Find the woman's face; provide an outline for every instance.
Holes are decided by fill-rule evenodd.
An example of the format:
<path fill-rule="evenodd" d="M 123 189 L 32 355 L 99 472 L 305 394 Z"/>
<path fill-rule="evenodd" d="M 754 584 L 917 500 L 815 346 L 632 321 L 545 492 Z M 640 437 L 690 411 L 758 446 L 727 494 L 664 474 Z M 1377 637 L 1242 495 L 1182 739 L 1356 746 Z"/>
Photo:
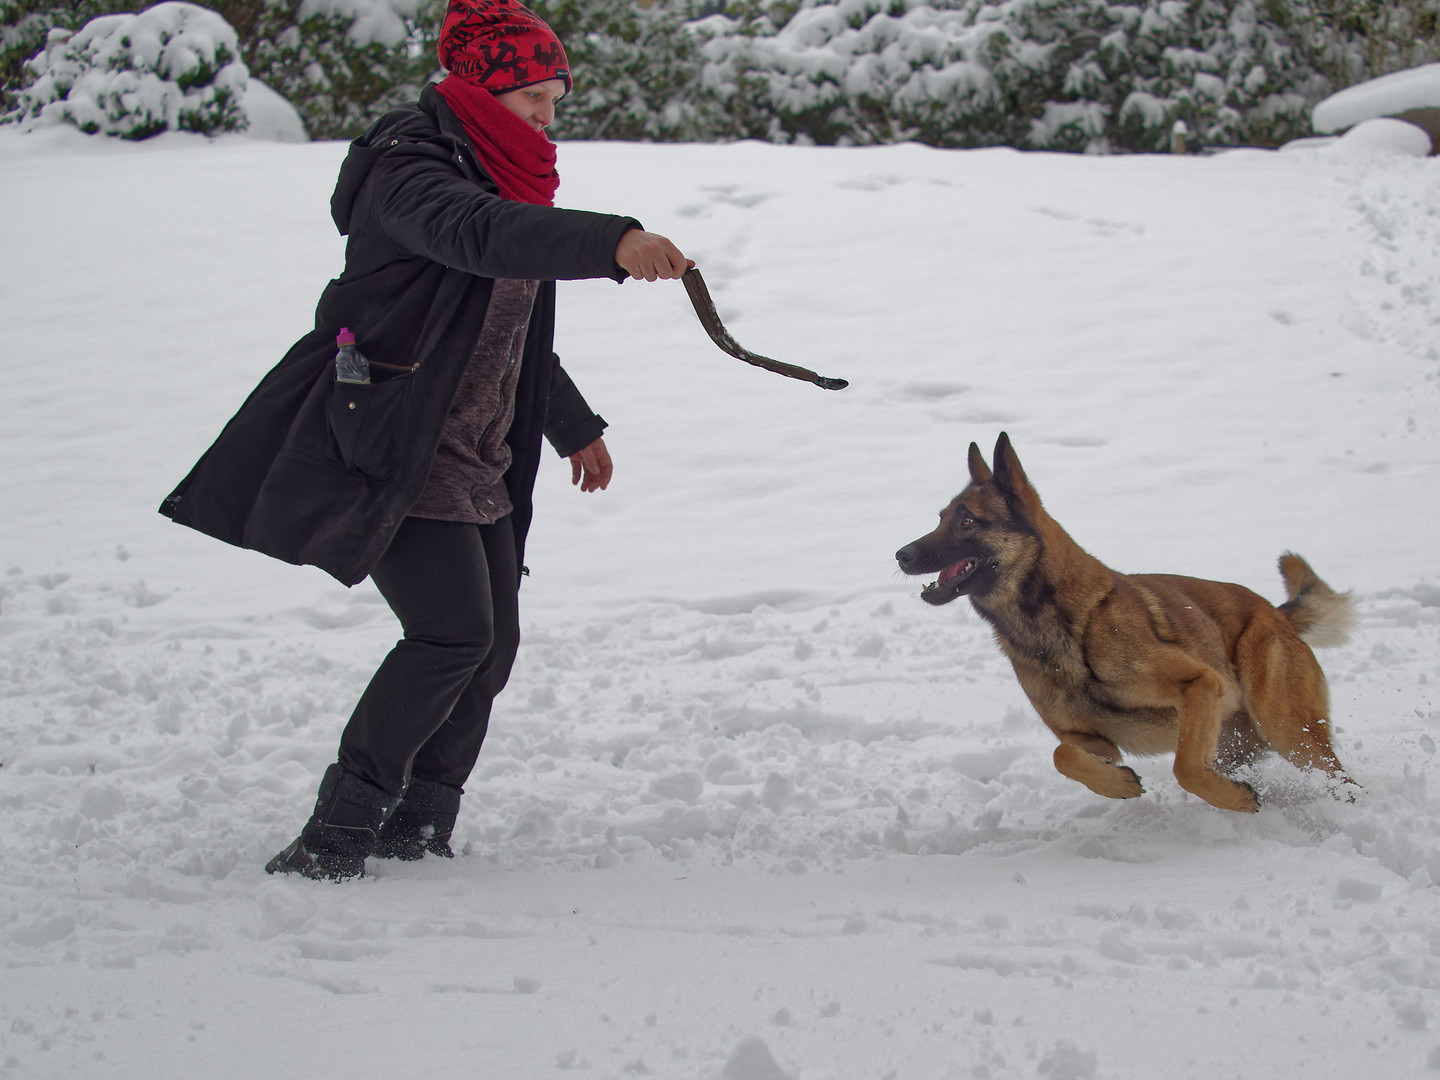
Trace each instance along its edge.
<path fill-rule="evenodd" d="M 554 119 L 555 107 L 565 94 L 567 86 L 563 80 L 556 78 L 532 84 L 494 96 L 496 100 L 539 133 Z"/>

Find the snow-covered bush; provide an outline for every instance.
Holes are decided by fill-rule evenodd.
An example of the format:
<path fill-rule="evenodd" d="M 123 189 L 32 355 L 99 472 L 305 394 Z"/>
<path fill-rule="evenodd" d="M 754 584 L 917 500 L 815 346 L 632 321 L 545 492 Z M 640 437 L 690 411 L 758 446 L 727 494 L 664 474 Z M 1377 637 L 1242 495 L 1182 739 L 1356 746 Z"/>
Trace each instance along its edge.
<path fill-rule="evenodd" d="M 656 0 L 652 3 L 597 3 L 592 0 L 531 0 L 529 5 L 551 25 L 564 45 L 571 64 L 574 89 L 559 111 L 550 132 L 559 139 L 652 139 L 691 140 L 711 138 L 727 124 L 715 98 L 700 91 L 700 41 L 685 25 L 702 7 L 694 0 Z"/>
<path fill-rule="evenodd" d="M 391 107 L 414 100 L 437 66 L 435 43 L 446 10 L 443 0 L 222 0 L 213 5 L 234 23 L 244 43 L 244 59 L 252 74 L 294 104 L 311 136 L 318 139 L 352 137 L 364 131 L 373 118 Z"/>
<path fill-rule="evenodd" d="M 1052 150 L 1147 151 L 1166 149 L 1176 124 L 1183 121 L 1195 145 L 1277 144 L 1308 132 L 1310 106 L 1343 86 L 1440 58 L 1440 0 L 530 0 L 561 36 L 573 65 L 575 87 L 551 131 L 559 138 L 711 140 L 733 138 L 848 144 L 917 140 L 941 146 L 1005 145 Z M 238 33 L 238 55 L 250 72 L 294 105 L 314 138 L 353 137 L 384 109 L 413 99 L 436 69 L 435 44 L 446 0 L 215 0 L 210 4 Z M 39 50 L 50 27 L 78 32 L 63 47 L 74 49 L 81 27 L 129 0 L 0 0 L 0 111 L 17 104 L 19 64 Z"/>
<path fill-rule="evenodd" d="M 856 144 L 912 138 L 940 146 L 1010 145 L 1044 150 L 1163 150 L 1178 119 L 1208 145 L 1274 144 L 1308 130 L 1308 107 L 1331 87 L 1252 0 L 809 0 L 776 27 L 776 4 L 742 27 L 728 14 L 697 22 L 694 30 L 705 38 L 706 86 L 730 102 L 740 136 Z"/>
<path fill-rule="evenodd" d="M 413 100 L 436 66 L 435 41 L 445 10 L 444 0 L 211 0 L 205 4 L 235 28 L 239 41 L 239 57 L 253 75 L 295 105 L 311 135 L 318 138 L 350 137 L 362 131 L 376 114 L 398 103 Z M 0 0 L 0 111 L 14 107 L 20 89 L 32 79 L 22 66 L 43 47 L 50 29 L 79 30 L 96 17 L 132 11 L 131 0 Z"/>
<path fill-rule="evenodd" d="M 16 107 L 8 118 L 32 125 L 68 123 L 88 133 L 100 133 L 138 140 L 169 130 L 211 133 L 244 129 L 246 122 L 242 104 L 248 77 L 234 29 L 215 12 L 187 3 L 170 0 L 136 15 L 120 14 L 97 17 L 75 32 L 51 29 L 44 50 L 25 65 L 34 80 L 17 95 Z"/>
<path fill-rule="evenodd" d="M 1268 10 L 1280 27 L 1305 43 L 1306 51 L 1315 56 L 1318 65 L 1339 88 L 1440 60 L 1440 3 L 1435 0 L 1302 0 L 1298 2 L 1271 4 Z"/>
<path fill-rule="evenodd" d="M 744 138 L 849 144 L 918 140 L 941 146 L 1005 145 L 1051 150 L 1166 150 L 1181 122 L 1196 146 L 1277 145 L 1309 131 L 1309 107 L 1339 86 L 1436 57 L 1438 0 L 662 0 L 536 0 L 533 4 L 556 27 L 571 56 L 577 91 L 558 116 L 554 133 L 569 138 Z"/>
<path fill-rule="evenodd" d="M 42 48 L 49 30 L 56 24 L 49 10 L 35 10 L 38 5 L 22 0 L 0 0 L 0 114 L 7 109 L 11 92 L 19 87 L 24 78 L 24 63 Z"/>
<path fill-rule="evenodd" d="M 1016 0 L 1013 20 L 1026 39 L 1048 48 L 1044 110 L 1028 134 L 1027 144 L 1058 149 L 1162 150 L 1168 146 L 1175 121 L 1183 121 L 1203 145 L 1277 144 L 1308 132 L 1308 107 L 1330 90 L 1330 84 L 1307 60 L 1283 31 L 1266 21 L 1255 0 L 1151 0 L 1108 4 L 1100 0 Z M 1081 102 L 1088 104 L 1087 126 L 1066 123 L 1064 106 Z"/>

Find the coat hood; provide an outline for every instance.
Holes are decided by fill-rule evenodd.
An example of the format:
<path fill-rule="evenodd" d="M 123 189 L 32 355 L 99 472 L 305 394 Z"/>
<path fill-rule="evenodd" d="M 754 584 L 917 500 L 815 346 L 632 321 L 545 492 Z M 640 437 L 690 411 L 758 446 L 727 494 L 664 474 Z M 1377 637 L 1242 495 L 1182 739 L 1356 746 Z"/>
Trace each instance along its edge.
<path fill-rule="evenodd" d="M 352 141 L 340 171 L 331 201 L 332 217 L 341 235 L 349 235 L 356 202 L 363 186 L 375 165 L 385 154 L 404 147 L 406 152 L 451 158 L 458 152 L 473 156 L 460 122 L 436 91 L 434 84 L 429 84 L 423 90 L 417 102 L 390 110 L 377 119 L 363 135 Z"/>

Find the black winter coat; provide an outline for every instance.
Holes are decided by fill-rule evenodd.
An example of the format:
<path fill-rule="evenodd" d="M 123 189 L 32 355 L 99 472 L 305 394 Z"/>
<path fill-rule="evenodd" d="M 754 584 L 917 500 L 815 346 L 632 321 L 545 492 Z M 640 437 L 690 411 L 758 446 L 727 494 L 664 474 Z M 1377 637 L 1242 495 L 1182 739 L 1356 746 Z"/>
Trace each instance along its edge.
<path fill-rule="evenodd" d="M 514 509 L 511 516 L 522 558 L 543 431 L 563 456 L 585 448 L 603 428 L 553 356 L 554 280 L 627 276 L 613 261 L 617 243 L 635 219 L 505 201 L 471 148 L 458 119 L 431 86 L 416 104 L 387 113 L 349 147 L 332 200 L 332 216 L 348 239 L 344 271 L 322 292 L 313 329 L 267 374 L 202 458 L 159 509 L 167 517 L 222 540 L 294 563 L 316 565 L 349 586 L 365 579 L 424 487 L 452 398 L 483 323 L 495 277 L 541 280 L 529 326 L 509 441 L 513 457 L 505 478 Z M 335 383 L 335 336 L 343 326 L 354 331 L 358 347 L 371 361 L 407 370 L 362 386 Z"/>

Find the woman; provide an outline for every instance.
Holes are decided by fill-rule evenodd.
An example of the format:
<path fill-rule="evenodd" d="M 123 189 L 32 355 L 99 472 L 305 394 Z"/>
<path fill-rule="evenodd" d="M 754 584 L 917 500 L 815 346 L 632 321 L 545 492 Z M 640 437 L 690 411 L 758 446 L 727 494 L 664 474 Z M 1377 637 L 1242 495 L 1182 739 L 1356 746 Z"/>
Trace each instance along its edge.
<path fill-rule="evenodd" d="M 552 353 L 555 279 L 677 279 L 691 264 L 667 238 L 644 231 L 636 219 L 553 208 L 555 149 L 543 132 L 571 84 L 565 53 L 549 26 L 515 0 L 451 0 L 438 45 L 440 61 L 451 73 L 413 105 L 389 112 L 351 145 L 332 198 L 332 216 L 348 239 L 344 271 L 322 292 L 314 328 L 264 379 L 160 511 L 181 524 L 288 561 L 319 566 L 350 586 L 369 575 L 402 624 L 404 635 L 377 670 L 342 734 L 337 762 L 324 772 L 313 814 L 297 838 L 265 868 L 336 881 L 359 875 L 369 854 L 409 859 L 452 854 L 448 845 L 463 789 L 486 733 L 491 703 L 508 678 L 519 639 L 517 596 L 542 433 L 572 464 L 572 479 L 586 491 L 606 488 L 613 470 L 601 436 L 605 423 L 591 411 Z M 353 340 L 363 361 L 337 360 L 336 340 Z"/>

